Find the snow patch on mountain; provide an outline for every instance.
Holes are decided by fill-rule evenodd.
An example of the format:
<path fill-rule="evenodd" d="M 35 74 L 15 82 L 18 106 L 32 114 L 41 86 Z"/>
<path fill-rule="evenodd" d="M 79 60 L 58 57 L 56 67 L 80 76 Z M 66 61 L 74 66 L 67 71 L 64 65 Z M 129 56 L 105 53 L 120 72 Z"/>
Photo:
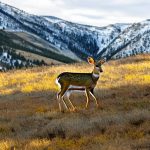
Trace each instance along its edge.
<path fill-rule="evenodd" d="M 62 21 L 61 19 L 51 16 L 42 16 L 48 21 L 54 23 L 58 23 Z"/>

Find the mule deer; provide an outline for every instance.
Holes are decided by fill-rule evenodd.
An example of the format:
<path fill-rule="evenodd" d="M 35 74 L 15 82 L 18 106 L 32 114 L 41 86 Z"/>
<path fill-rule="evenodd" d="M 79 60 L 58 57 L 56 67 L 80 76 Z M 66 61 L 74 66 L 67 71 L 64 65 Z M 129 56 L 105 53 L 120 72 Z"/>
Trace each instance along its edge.
<path fill-rule="evenodd" d="M 94 69 L 93 69 L 92 73 L 78 73 L 64 72 L 59 75 L 56 80 L 56 82 L 60 87 L 60 91 L 57 95 L 58 103 L 59 103 L 59 107 L 60 111 L 62 111 L 61 102 L 63 102 L 66 109 L 69 109 L 67 105 L 64 100 L 64 96 L 66 93 L 69 103 L 70 103 L 73 110 L 75 110 L 75 108 L 71 101 L 69 97 L 71 92 L 80 91 L 85 91 L 87 100 L 86 104 L 86 108 L 88 107 L 89 101 L 89 96 L 91 95 L 94 99 L 96 103 L 97 107 L 98 106 L 98 102 L 95 96 L 94 95 L 94 89 L 96 85 L 100 75 L 100 72 L 104 72 L 103 71 L 101 67 L 105 60 L 100 60 L 96 62 L 92 57 L 88 57 L 88 59 L 87 59 L 89 63 L 94 65 Z"/>

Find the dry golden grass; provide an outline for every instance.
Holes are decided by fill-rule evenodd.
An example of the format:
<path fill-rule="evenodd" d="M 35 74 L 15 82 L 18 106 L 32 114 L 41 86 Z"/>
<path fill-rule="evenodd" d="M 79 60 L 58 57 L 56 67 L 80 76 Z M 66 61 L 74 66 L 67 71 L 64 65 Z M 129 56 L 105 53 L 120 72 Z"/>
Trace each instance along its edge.
<path fill-rule="evenodd" d="M 49 67 L 42 67 L 24 70 L 17 70 L 4 73 L 0 73 L 0 150 L 18 149 L 29 150 L 35 149 L 40 150 L 44 149 L 51 150 L 106 150 L 119 150 L 141 149 L 150 150 L 150 82 L 150 55 L 145 55 L 141 56 L 138 56 L 116 61 L 111 61 L 104 65 L 104 71 L 101 76 L 95 91 L 95 93 L 102 107 L 96 110 L 94 101 L 91 100 L 89 109 L 85 110 L 85 96 L 81 94 L 71 95 L 72 102 L 77 106 L 77 112 L 70 112 L 60 113 L 56 99 L 56 95 L 58 88 L 55 84 L 55 80 L 58 74 L 64 71 L 81 72 L 91 72 L 92 66 L 85 63 L 68 65 L 61 65 Z"/>

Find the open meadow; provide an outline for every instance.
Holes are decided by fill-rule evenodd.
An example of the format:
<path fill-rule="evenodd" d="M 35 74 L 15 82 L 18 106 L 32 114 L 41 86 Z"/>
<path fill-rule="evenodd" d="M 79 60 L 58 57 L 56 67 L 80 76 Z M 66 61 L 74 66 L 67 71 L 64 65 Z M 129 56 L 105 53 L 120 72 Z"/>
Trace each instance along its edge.
<path fill-rule="evenodd" d="M 72 94 L 70 98 L 77 109 L 76 112 L 59 112 L 58 104 L 56 99 L 56 95 L 58 88 L 55 82 L 56 77 L 62 72 L 66 71 L 71 72 L 92 72 L 93 66 L 86 63 L 53 66 L 49 67 L 40 67 L 23 70 L 15 70 L 4 73 L 0 73 L 0 150 L 71 150 L 140 150 L 150 150 L 150 55 L 141 55 L 137 56 L 115 61 L 110 61 L 104 64 L 103 68 L 104 72 L 102 73 L 95 90 L 95 94 L 100 104 L 101 108 L 96 108 L 94 101 L 91 96 L 90 106 L 85 110 L 86 98 L 82 93 L 78 94 Z"/>

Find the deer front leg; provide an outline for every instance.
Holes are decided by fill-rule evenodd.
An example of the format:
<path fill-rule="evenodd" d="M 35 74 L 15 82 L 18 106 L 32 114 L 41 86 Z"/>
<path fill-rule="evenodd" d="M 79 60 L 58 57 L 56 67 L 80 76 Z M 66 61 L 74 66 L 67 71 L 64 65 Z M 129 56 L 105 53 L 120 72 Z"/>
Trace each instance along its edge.
<path fill-rule="evenodd" d="M 93 92 L 94 91 L 90 91 L 91 96 L 93 97 L 96 103 L 96 106 L 99 107 L 98 101 L 97 100 Z"/>
<path fill-rule="evenodd" d="M 85 90 L 86 94 L 87 101 L 86 104 L 86 108 L 88 108 L 88 106 L 90 98 L 89 95 L 90 97 L 90 90 L 88 89 Z"/>

